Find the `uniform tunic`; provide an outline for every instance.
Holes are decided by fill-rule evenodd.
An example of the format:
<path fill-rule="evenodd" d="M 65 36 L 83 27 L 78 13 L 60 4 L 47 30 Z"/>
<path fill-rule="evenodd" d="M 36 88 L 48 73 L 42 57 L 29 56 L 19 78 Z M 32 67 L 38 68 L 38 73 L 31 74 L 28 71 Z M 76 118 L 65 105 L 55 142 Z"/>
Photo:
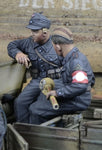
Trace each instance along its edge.
<path fill-rule="evenodd" d="M 95 82 L 95 78 L 93 72 L 89 63 L 85 55 L 82 54 L 78 49 L 79 48 L 74 47 L 66 56 L 63 61 L 63 67 L 61 73 L 63 81 L 63 83 L 62 85 L 58 87 L 57 92 L 58 97 L 59 109 L 57 110 L 53 110 L 49 101 L 47 99 L 45 102 L 44 98 L 40 97 L 39 96 L 39 100 L 30 106 L 31 119 L 31 123 L 34 123 L 39 124 L 50 119 L 59 115 L 74 113 L 77 111 L 82 111 L 87 109 L 91 102 L 91 93 L 90 91 Z M 32 113 L 32 108 L 34 108 L 34 110 Z"/>
<path fill-rule="evenodd" d="M 57 55 L 53 47 L 52 42 L 50 38 L 49 39 L 45 44 L 41 45 L 40 45 L 33 41 L 32 37 L 30 37 L 25 39 L 19 40 L 17 40 L 9 43 L 8 48 L 8 52 L 9 56 L 10 56 L 15 59 L 15 57 L 18 52 L 22 52 L 28 55 L 28 56 L 30 60 L 32 65 L 31 68 L 32 73 L 34 69 L 37 69 L 37 75 L 36 80 L 34 76 L 31 81 L 23 91 L 18 97 L 15 101 L 15 111 L 17 119 L 17 121 L 27 123 L 29 123 L 29 107 L 33 102 L 37 100 L 37 98 L 39 95 L 40 94 L 39 83 L 41 79 L 47 77 L 48 75 L 48 70 L 52 70 L 53 68 L 53 71 L 56 72 L 56 68 L 59 68 L 61 65 L 62 58 Z M 48 61 L 55 64 L 56 66 L 51 65 L 46 62 L 43 60 L 36 54 L 35 49 Z M 56 79 L 57 78 L 56 74 L 55 72 L 54 74 L 54 78 L 55 80 L 56 78 L 55 85 L 59 84 L 59 80 L 61 79 Z"/>

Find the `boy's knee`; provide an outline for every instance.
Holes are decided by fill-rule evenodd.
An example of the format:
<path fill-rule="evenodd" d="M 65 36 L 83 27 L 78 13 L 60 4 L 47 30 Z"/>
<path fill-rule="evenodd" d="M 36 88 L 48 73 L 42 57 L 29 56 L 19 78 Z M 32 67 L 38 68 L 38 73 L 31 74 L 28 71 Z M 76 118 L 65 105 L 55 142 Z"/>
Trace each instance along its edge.
<path fill-rule="evenodd" d="M 34 105 L 30 105 L 29 109 L 29 113 L 32 115 L 36 115 L 35 114 L 37 115 L 36 109 L 35 109 Z"/>

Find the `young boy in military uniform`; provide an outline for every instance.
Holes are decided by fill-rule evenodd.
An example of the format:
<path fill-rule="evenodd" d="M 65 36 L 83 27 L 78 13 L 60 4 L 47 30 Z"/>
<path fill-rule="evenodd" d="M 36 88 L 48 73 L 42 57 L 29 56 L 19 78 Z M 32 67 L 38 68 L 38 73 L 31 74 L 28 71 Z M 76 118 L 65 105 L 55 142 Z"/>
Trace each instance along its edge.
<path fill-rule="evenodd" d="M 67 28 L 63 26 L 54 29 L 52 37 L 52 40 L 54 44 L 54 48 L 56 49 L 57 54 L 64 57 L 63 63 L 63 67 L 61 73 L 63 81 L 63 86 L 58 88 L 57 90 L 50 91 L 47 96 L 47 98 L 52 95 L 58 98 L 62 98 L 62 103 L 59 99 L 60 107 L 60 113 L 70 113 L 78 111 L 82 111 L 87 109 L 91 102 L 91 88 L 94 84 L 95 82 L 95 78 L 91 67 L 88 61 L 88 60 L 84 54 L 80 52 L 78 48 L 74 45 L 73 35 L 71 31 Z"/>
<path fill-rule="evenodd" d="M 49 30 L 51 23 L 49 19 L 40 13 L 34 13 L 29 21 L 29 23 L 26 27 L 31 30 L 31 37 L 10 42 L 8 45 L 8 52 L 9 56 L 15 59 L 18 63 L 23 64 L 28 68 L 29 67 L 29 63 L 31 63 L 31 67 L 30 67 L 32 78 L 32 79 L 29 84 L 28 84 L 17 98 L 16 97 L 15 104 L 15 112 L 16 118 L 18 122 L 29 123 L 29 108 L 32 103 L 36 101 L 41 91 L 40 92 L 39 84 L 40 80 L 45 77 L 51 76 L 51 78 L 53 78 L 56 84 L 56 87 L 59 86 L 61 79 L 59 79 L 58 72 L 57 72 L 59 67 L 61 66 L 61 60 L 62 58 L 57 55 L 52 44 L 52 43 Z"/>

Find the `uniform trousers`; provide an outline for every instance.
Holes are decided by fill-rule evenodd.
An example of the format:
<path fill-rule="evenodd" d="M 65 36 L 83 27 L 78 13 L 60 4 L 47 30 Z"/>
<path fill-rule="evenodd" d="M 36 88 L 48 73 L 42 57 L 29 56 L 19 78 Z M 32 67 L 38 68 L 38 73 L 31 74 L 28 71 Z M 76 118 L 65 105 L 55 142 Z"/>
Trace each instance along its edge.
<path fill-rule="evenodd" d="M 39 87 L 39 84 L 41 79 L 40 78 L 38 79 L 32 79 L 30 82 L 24 89 L 20 94 L 15 100 L 14 107 L 16 117 L 16 121 L 18 122 L 27 123 L 31 123 L 30 115 L 33 114 L 30 112 L 33 112 L 35 108 L 32 107 L 36 107 L 35 104 L 37 103 L 39 105 L 43 105 L 41 104 L 43 103 L 39 104 L 39 99 L 41 91 Z M 62 79 L 54 79 L 55 85 L 55 89 L 56 89 L 61 86 L 62 82 Z M 44 111 L 43 113 L 45 112 L 45 108 L 44 107 Z M 50 103 L 47 101 L 44 102 L 47 103 L 47 102 Z M 35 115 L 36 117 L 36 114 Z"/>

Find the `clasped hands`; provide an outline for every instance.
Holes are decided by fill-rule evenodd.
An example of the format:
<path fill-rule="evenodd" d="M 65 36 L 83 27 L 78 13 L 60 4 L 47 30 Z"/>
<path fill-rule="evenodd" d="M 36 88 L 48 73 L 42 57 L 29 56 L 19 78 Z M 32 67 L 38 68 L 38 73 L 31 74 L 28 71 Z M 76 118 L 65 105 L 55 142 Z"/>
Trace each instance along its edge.
<path fill-rule="evenodd" d="M 29 68 L 29 66 L 30 60 L 27 55 L 21 52 L 20 52 L 18 53 L 17 53 L 15 58 L 18 63 L 21 64 L 23 64 L 27 67 L 25 68 Z"/>

